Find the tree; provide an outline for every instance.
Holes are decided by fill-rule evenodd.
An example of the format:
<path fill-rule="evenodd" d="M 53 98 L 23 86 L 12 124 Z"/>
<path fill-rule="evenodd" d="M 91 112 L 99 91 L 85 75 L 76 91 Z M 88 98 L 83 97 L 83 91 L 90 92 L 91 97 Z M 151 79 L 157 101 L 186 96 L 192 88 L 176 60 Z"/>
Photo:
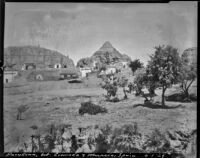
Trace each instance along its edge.
<path fill-rule="evenodd" d="M 130 62 L 129 66 L 131 69 L 134 74 L 135 72 L 138 68 L 143 68 L 143 63 L 140 62 L 139 59 L 137 59 L 135 60 Z"/>
<path fill-rule="evenodd" d="M 128 79 L 123 76 L 119 77 L 121 76 L 116 76 L 113 74 L 109 74 L 111 75 L 106 75 L 104 79 L 103 77 L 103 84 L 102 82 L 101 87 L 107 91 L 107 96 L 108 100 L 112 101 L 111 97 L 114 97 L 114 100 L 118 101 L 116 97 L 117 96 L 117 92 L 119 87 L 122 87 L 124 95 L 124 99 L 128 99 L 127 93 L 129 92 L 128 87 Z"/>
<path fill-rule="evenodd" d="M 78 67 L 82 68 L 86 66 L 90 66 L 92 63 L 93 62 L 91 58 L 83 58 L 79 60 L 77 64 L 77 68 Z"/>
<path fill-rule="evenodd" d="M 190 100 L 189 91 L 189 89 L 192 84 L 195 80 L 197 76 L 197 66 L 196 59 L 193 58 L 191 62 L 190 57 L 188 53 L 186 52 L 184 52 L 181 57 L 182 63 L 180 79 L 181 83 L 181 88 L 183 92 L 184 96 L 186 100 Z"/>
<path fill-rule="evenodd" d="M 106 75 L 104 79 L 103 77 L 103 84 L 102 82 L 101 87 L 107 91 L 107 96 L 106 96 L 108 100 L 111 100 L 111 97 L 116 97 L 117 91 L 118 91 L 118 87 L 117 78 L 113 76 L 115 75 L 107 75 L 107 77 Z"/>
<path fill-rule="evenodd" d="M 128 86 L 128 79 L 123 76 L 119 78 L 118 79 L 118 85 L 123 88 L 124 95 L 124 99 L 128 99 L 127 94 L 128 90 L 126 89 Z"/>
<path fill-rule="evenodd" d="M 158 84 L 154 82 L 155 81 L 151 78 L 147 77 L 146 84 L 147 90 L 148 88 L 149 94 L 156 96 L 154 95 L 156 95 L 155 90 L 158 86 Z"/>
<path fill-rule="evenodd" d="M 150 56 L 150 61 L 148 62 L 147 69 L 147 76 L 151 77 L 153 82 L 157 84 L 162 87 L 162 105 L 165 106 L 165 95 L 166 89 L 172 86 L 172 84 L 176 83 L 180 74 L 181 63 L 181 59 L 178 52 L 176 48 L 174 48 L 171 46 L 163 46 L 165 45 L 161 46 L 155 47 L 155 52 L 154 54 Z"/>
<path fill-rule="evenodd" d="M 145 77 L 146 75 L 146 70 L 143 68 L 139 68 L 141 69 L 137 69 L 135 72 L 135 73 L 134 77 L 135 75 L 134 82 L 134 90 L 136 91 L 135 95 L 137 96 L 142 94 L 142 89 L 144 88 L 146 81 Z"/>

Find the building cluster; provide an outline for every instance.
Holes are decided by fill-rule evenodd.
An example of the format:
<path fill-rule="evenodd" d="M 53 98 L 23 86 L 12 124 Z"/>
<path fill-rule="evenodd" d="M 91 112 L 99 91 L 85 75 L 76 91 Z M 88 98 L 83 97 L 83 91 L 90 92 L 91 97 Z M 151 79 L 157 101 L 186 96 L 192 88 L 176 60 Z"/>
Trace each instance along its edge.
<path fill-rule="evenodd" d="M 59 76 L 56 77 L 59 77 L 61 79 L 69 79 L 78 78 L 78 73 L 75 69 L 69 68 L 68 68 L 66 64 L 56 63 L 53 65 L 47 65 L 46 67 L 42 68 L 38 66 L 34 63 L 25 63 L 21 66 L 21 70 L 14 69 L 12 66 L 5 66 L 4 71 L 4 84 L 12 82 L 16 77 L 19 73 L 20 70 L 22 73 L 28 71 L 34 71 L 35 73 L 34 79 L 40 81 L 45 80 L 46 75 L 47 76 L 53 76 L 53 73 L 56 74 L 53 72 L 57 71 L 59 72 Z M 46 77 L 48 78 L 50 77 Z M 41 73 L 42 72 L 44 73 Z"/>
<path fill-rule="evenodd" d="M 22 72 L 31 70 L 35 72 L 34 79 L 34 80 L 38 80 L 40 81 L 45 80 L 45 72 L 46 70 L 47 74 L 51 76 L 51 71 L 52 73 L 58 70 L 59 72 L 59 77 L 61 80 L 64 79 L 74 79 L 79 78 L 80 75 L 82 78 L 86 77 L 94 72 L 98 72 L 98 76 L 112 74 L 114 74 L 123 69 L 128 67 L 128 62 L 123 61 L 119 62 L 112 62 L 108 65 L 106 65 L 106 68 L 101 70 L 99 70 L 97 61 L 93 61 L 93 62 L 92 66 L 88 67 L 84 67 L 80 68 L 77 70 L 74 68 L 75 69 L 68 68 L 66 64 L 56 63 L 53 66 L 52 64 L 48 65 L 42 69 L 34 63 L 24 63 L 21 68 L 21 70 Z M 4 72 L 4 83 L 8 83 L 13 81 L 18 74 L 18 70 L 14 69 L 11 67 L 5 67 Z M 41 69 L 43 73 L 39 73 L 41 72 Z M 52 77 L 48 77 L 46 78 L 50 78 Z"/>
<path fill-rule="evenodd" d="M 82 78 L 83 77 L 87 77 L 90 73 L 95 72 L 99 72 L 98 75 L 99 76 L 111 74 L 114 74 L 122 70 L 123 69 L 129 68 L 128 67 L 128 62 L 126 61 L 112 62 L 108 65 L 106 65 L 105 69 L 99 70 L 97 67 L 97 63 L 99 62 L 95 61 L 94 61 L 92 65 L 92 67 L 87 67 L 79 68 L 81 73 Z"/>

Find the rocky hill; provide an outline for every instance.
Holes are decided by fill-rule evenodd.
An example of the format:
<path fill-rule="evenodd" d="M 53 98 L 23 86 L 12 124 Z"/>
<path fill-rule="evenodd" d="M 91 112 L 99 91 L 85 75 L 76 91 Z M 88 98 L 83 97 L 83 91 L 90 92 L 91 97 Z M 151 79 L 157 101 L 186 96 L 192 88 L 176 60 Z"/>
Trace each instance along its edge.
<path fill-rule="evenodd" d="M 193 64 L 191 63 L 196 64 L 197 64 L 197 48 L 195 47 L 191 47 L 193 48 L 189 48 L 185 50 L 184 51 L 182 55 L 182 58 L 185 59 L 189 60 L 190 61 L 186 61 L 190 64 Z"/>
<path fill-rule="evenodd" d="M 20 71 L 24 63 L 33 63 L 35 64 L 37 68 L 44 68 L 48 66 L 49 65 L 54 65 L 58 63 L 62 64 L 60 65 L 65 65 L 70 68 L 76 67 L 74 65 L 74 61 L 67 56 L 64 56 L 64 55 L 56 51 L 50 50 L 48 49 L 35 46 L 11 46 L 4 49 L 4 65 L 7 66 L 11 66 L 16 69 Z"/>
<path fill-rule="evenodd" d="M 92 66 L 93 62 L 95 61 L 101 64 L 107 64 L 111 62 L 120 61 L 129 61 L 127 62 L 131 61 L 131 58 L 125 54 L 121 54 L 118 50 L 115 49 L 109 41 L 106 41 L 99 50 L 98 50 L 90 57 L 80 59 L 77 63 L 77 67 L 81 67 L 88 66 L 88 67 Z"/>

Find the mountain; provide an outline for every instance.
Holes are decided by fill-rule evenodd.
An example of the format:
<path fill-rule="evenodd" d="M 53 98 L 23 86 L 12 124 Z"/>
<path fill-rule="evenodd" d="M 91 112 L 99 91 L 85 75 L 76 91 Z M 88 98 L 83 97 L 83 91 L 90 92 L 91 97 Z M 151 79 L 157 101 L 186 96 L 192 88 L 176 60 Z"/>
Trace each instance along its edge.
<path fill-rule="evenodd" d="M 50 50 L 48 49 L 35 46 L 11 46 L 4 49 L 4 64 L 5 66 L 9 66 L 11 65 L 16 69 L 20 71 L 25 62 L 26 63 L 33 63 L 39 68 L 44 68 L 48 66 L 49 65 L 53 65 L 59 63 L 62 65 L 66 65 L 67 67 L 71 68 L 75 67 L 73 60 L 66 56 L 56 51 Z"/>
<path fill-rule="evenodd" d="M 77 63 L 77 67 L 82 67 L 86 66 L 91 67 L 94 61 L 95 61 L 101 64 L 109 64 L 110 62 L 114 62 L 127 61 L 127 62 L 131 61 L 131 59 L 128 55 L 124 54 L 122 54 L 112 46 L 112 44 L 108 41 L 106 41 L 100 48 L 99 50 L 98 50 L 90 57 L 80 59 Z"/>

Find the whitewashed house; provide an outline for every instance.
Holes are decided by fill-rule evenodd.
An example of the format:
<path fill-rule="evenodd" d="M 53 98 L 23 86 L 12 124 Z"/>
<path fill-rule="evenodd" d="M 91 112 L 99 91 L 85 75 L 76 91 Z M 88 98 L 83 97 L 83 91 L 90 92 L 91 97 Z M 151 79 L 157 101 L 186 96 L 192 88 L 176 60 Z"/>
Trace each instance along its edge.
<path fill-rule="evenodd" d="M 17 76 L 18 75 L 18 71 L 17 71 L 13 69 L 5 69 L 4 72 L 4 83 L 8 83 L 13 81 L 16 75 Z"/>
<path fill-rule="evenodd" d="M 121 62 L 123 66 L 123 68 L 128 68 L 128 62 L 124 61 L 122 62 Z"/>
<path fill-rule="evenodd" d="M 116 67 L 110 67 L 106 69 L 105 74 L 113 74 L 117 72 L 117 71 Z"/>
<path fill-rule="evenodd" d="M 97 64 L 98 62 L 97 61 L 93 61 L 92 68 L 92 70 L 95 70 L 97 68 Z"/>
<path fill-rule="evenodd" d="M 117 72 L 117 68 L 113 67 L 109 67 L 105 70 L 102 70 L 99 74 L 99 76 L 105 75 L 114 74 Z"/>
<path fill-rule="evenodd" d="M 86 77 L 88 73 L 91 73 L 92 72 L 91 68 L 86 67 L 84 68 L 80 68 L 81 76 L 82 77 Z"/>

